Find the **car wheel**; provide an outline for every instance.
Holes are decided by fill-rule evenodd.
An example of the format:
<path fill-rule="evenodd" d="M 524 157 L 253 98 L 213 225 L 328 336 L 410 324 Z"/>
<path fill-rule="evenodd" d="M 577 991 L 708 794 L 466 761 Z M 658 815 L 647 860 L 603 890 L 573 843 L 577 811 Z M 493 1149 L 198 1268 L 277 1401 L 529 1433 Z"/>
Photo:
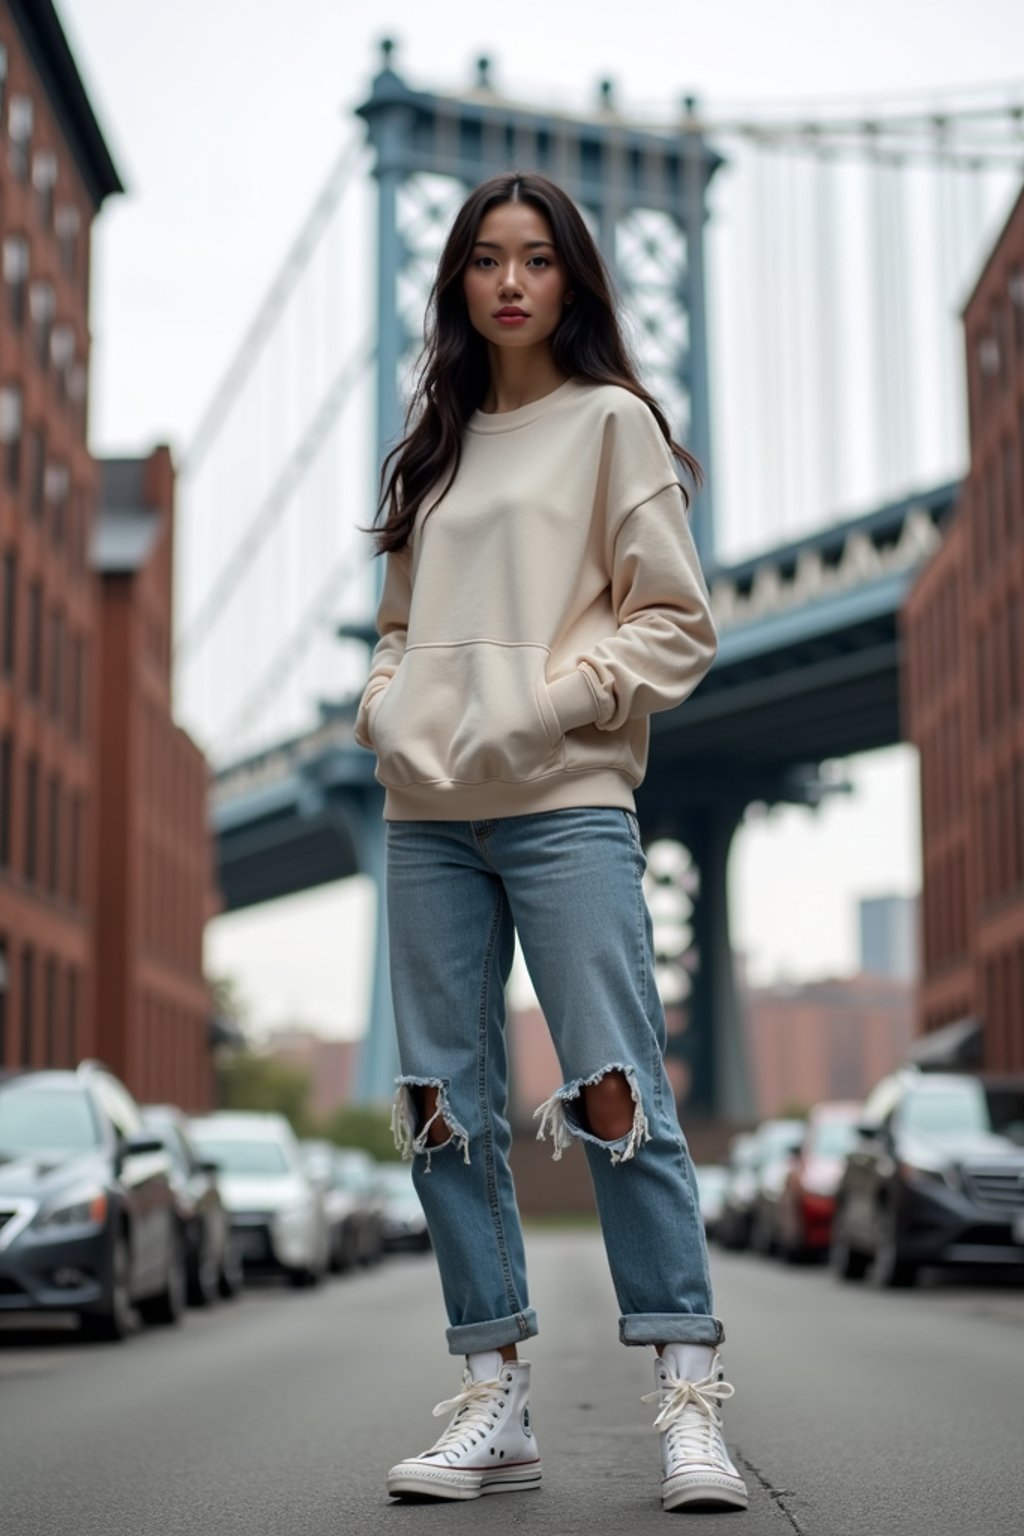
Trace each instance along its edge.
<path fill-rule="evenodd" d="M 111 1281 L 107 1303 L 102 1311 L 80 1314 L 80 1328 L 83 1336 L 95 1341 L 118 1342 L 124 1340 L 134 1329 L 135 1317 L 131 1302 L 129 1279 L 130 1258 L 127 1237 L 122 1231 L 115 1238 L 111 1262 Z"/>
<path fill-rule="evenodd" d="M 139 1304 L 139 1309 L 146 1322 L 161 1325 L 176 1325 L 184 1314 L 187 1298 L 187 1281 L 183 1239 L 177 1225 L 173 1227 L 169 1250 L 165 1290 Z"/>
<path fill-rule="evenodd" d="M 838 1210 L 834 1218 L 832 1235 L 828 1260 L 830 1267 L 837 1278 L 844 1281 L 859 1280 L 864 1277 L 869 1263 L 868 1256 L 850 1246 L 845 1230 L 845 1224 Z"/>
<path fill-rule="evenodd" d="M 235 1244 L 229 1239 L 225 1244 L 219 1275 L 219 1288 L 221 1296 L 226 1299 L 235 1298 L 241 1291 L 244 1284 L 244 1272 L 242 1260 Z"/>
<path fill-rule="evenodd" d="M 189 1287 L 188 1294 L 189 1304 L 199 1307 L 209 1307 L 215 1303 L 220 1293 L 219 1281 L 220 1277 L 216 1256 L 206 1245 L 198 1257 L 196 1274 Z"/>
<path fill-rule="evenodd" d="M 866 1272 L 869 1283 L 874 1287 L 880 1289 L 909 1288 L 917 1282 L 917 1265 L 899 1256 L 898 1239 L 898 1223 L 894 1210 L 887 1208 L 879 1214 L 879 1241 Z"/>

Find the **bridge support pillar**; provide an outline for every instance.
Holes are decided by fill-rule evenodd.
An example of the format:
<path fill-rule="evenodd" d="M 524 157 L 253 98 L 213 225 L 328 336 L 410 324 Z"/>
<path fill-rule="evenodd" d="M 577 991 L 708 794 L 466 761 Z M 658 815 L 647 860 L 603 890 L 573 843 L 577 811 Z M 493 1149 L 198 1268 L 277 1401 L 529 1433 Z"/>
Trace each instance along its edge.
<path fill-rule="evenodd" d="M 371 789 L 360 797 L 360 813 L 358 827 L 360 867 L 374 881 L 376 914 L 373 948 L 371 992 L 367 1031 L 360 1048 L 356 1085 L 356 1100 L 364 1104 L 391 1101 L 398 1072 L 397 1043 L 390 983 L 388 938 L 386 914 L 386 861 L 385 824 L 382 817 L 384 791 Z"/>
<path fill-rule="evenodd" d="M 685 1108 L 697 1115 L 732 1122 L 753 1121 L 755 1113 L 741 1013 L 736 984 L 729 927 L 727 870 L 730 845 L 742 815 L 742 808 L 727 804 L 709 807 L 686 828 L 684 840 L 699 871 L 699 890 L 695 898 L 692 925 L 699 958 L 691 995 L 689 1026 L 684 1036 L 692 1081 Z"/>

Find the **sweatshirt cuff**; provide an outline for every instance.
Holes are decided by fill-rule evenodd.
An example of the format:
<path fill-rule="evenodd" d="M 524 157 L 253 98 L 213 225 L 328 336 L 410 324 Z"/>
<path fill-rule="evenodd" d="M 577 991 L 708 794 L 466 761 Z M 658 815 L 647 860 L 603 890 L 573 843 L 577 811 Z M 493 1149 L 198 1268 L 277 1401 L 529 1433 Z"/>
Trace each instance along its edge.
<path fill-rule="evenodd" d="M 571 673 L 557 679 L 548 685 L 549 696 L 563 734 L 582 725 L 594 723 L 598 719 L 599 709 L 595 695 L 583 672 L 577 669 Z"/>

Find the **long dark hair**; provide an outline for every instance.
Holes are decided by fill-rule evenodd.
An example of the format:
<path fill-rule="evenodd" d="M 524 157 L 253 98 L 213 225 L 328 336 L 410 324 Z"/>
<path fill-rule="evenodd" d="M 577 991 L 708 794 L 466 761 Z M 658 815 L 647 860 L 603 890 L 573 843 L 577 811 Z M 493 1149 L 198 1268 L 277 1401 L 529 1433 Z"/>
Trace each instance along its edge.
<path fill-rule="evenodd" d="M 492 176 L 473 189 L 457 213 L 442 252 L 427 306 L 425 337 L 414 392 L 405 414 L 406 435 L 386 456 L 380 470 L 380 497 L 373 526 L 359 531 L 376 534 L 375 553 L 401 550 L 410 538 L 420 505 L 448 468 L 448 480 L 430 510 L 434 510 L 452 485 L 460 463 L 463 426 L 483 402 L 491 381 L 485 340 L 471 324 L 463 292 L 463 280 L 483 217 L 494 205 L 526 201 L 546 216 L 575 297 L 550 338 L 553 362 L 566 374 L 581 381 L 620 385 L 647 403 L 674 456 L 682 462 L 698 490 L 704 479 L 698 460 L 673 440 L 665 414 L 640 382 L 618 321 L 610 278 L 598 248 L 573 201 L 558 185 L 539 173 L 511 171 Z M 383 527 L 377 527 L 386 504 L 388 511 Z"/>

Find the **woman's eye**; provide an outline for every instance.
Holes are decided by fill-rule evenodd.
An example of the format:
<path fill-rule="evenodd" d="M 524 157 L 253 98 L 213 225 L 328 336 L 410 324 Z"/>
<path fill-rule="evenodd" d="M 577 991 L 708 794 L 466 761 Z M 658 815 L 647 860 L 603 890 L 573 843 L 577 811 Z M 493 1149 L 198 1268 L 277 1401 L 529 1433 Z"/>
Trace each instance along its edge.
<path fill-rule="evenodd" d="M 478 267 L 484 262 L 493 262 L 495 259 L 488 256 L 481 256 L 473 260 L 473 265 Z M 530 263 L 535 262 L 540 262 L 546 265 L 550 265 L 550 259 L 542 256 L 537 256 L 530 259 Z"/>

